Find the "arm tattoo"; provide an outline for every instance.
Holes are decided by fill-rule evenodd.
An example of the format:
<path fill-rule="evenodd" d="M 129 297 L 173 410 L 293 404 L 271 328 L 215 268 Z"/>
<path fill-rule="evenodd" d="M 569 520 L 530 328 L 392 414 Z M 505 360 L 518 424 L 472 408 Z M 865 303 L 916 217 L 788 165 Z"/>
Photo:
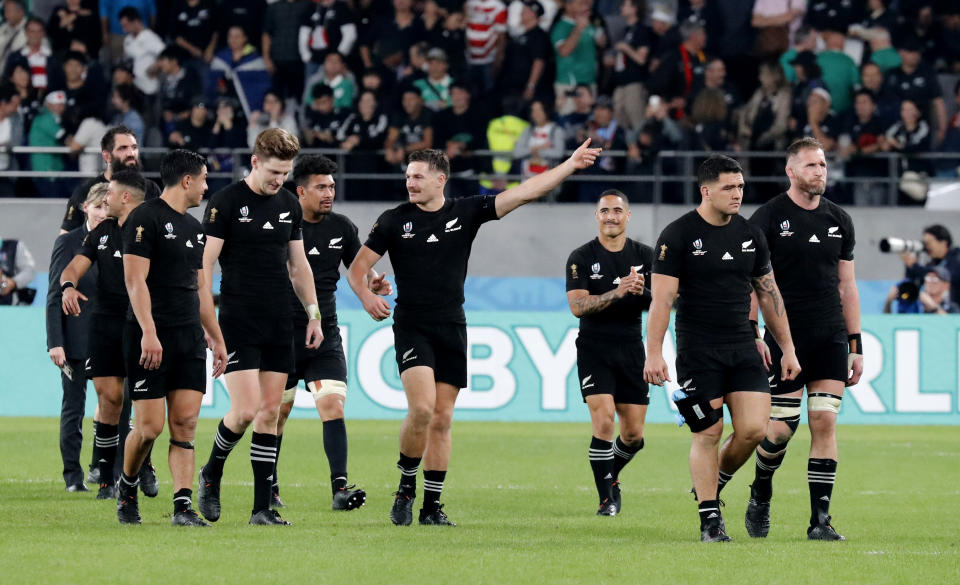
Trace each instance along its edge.
<path fill-rule="evenodd" d="M 575 299 L 574 302 L 580 311 L 581 316 L 585 315 L 594 314 L 604 310 L 619 298 L 616 296 L 617 288 L 600 295 L 589 295 Z"/>
<path fill-rule="evenodd" d="M 762 295 L 768 297 L 771 302 L 772 308 L 775 314 L 779 316 L 784 315 L 784 308 L 782 300 L 778 290 L 772 272 L 765 275 L 753 279 L 753 285 L 759 300 Z"/>

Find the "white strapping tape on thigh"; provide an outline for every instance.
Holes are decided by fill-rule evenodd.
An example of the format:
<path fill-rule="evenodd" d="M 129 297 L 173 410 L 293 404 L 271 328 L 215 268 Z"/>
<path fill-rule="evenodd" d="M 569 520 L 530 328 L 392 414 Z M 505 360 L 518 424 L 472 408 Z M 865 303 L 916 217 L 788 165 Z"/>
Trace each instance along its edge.
<path fill-rule="evenodd" d="M 325 396 L 334 394 L 339 395 L 345 398 L 347 387 L 345 382 L 337 380 L 320 380 L 319 389 L 316 382 L 309 382 L 307 386 L 313 396 L 315 401 L 318 401 Z"/>
<path fill-rule="evenodd" d="M 770 419 L 777 420 L 786 420 L 795 419 L 800 416 L 801 412 L 800 400 L 798 398 L 796 406 L 789 406 L 771 405 Z"/>
<path fill-rule="evenodd" d="M 298 387 L 294 387 L 286 390 L 282 393 L 282 404 L 290 403 L 294 402 L 296 394 Z"/>
<path fill-rule="evenodd" d="M 807 400 L 808 410 L 812 412 L 819 411 L 824 411 L 831 412 L 835 414 L 839 414 L 841 403 L 841 399 L 829 393 L 817 393 L 819 394 L 809 395 Z"/>

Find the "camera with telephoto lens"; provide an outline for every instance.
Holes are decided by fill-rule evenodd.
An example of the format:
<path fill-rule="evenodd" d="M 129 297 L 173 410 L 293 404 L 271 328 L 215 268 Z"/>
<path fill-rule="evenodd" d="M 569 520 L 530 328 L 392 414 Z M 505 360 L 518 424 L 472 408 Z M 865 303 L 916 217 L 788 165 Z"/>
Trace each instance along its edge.
<path fill-rule="evenodd" d="M 924 242 L 917 240 L 912 240 L 893 237 L 888 237 L 880 240 L 879 247 L 881 252 L 886 253 L 897 253 L 908 252 L 919 253 L 925 251 Z"/>

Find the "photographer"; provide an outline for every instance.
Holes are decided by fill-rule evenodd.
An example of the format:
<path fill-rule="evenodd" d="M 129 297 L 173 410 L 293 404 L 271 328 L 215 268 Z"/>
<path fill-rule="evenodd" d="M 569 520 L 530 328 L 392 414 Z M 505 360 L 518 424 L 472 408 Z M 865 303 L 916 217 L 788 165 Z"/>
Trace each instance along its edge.
<path fill-rule="evenodd" d="M 0 305 L 28 305 L 32 303 L 36 290 L 27 287 L 33 279 L 36 273 L 34 260 L 24 243 L 14 239 L 0 239 Z"/>
<path fill-rule="evenodd" d="M 913 281 L 918 287 L 922 286 L 925 277 L 932 268 L 943 266 L 951 277 L 950 297 L 954 299 L 960 298 L 960 258 L 960 248 L 953 247 L 952 237 L 948 229 L 939 223 L 924 228 L 922 238 L 925 252 L 930 261 L 922 265 L 918 260 L 917 254 L 909 251 L 902 252 L 900 256 L 906 266 L 905 277 Z"/>

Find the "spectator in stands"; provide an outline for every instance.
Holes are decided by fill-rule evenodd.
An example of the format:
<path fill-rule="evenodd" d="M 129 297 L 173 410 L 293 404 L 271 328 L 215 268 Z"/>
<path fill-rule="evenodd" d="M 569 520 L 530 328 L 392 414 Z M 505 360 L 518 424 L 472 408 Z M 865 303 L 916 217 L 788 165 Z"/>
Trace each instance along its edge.
<path fill-rule="evenodd" d="M 888 30 L 881 28 L 875 28 L 868 31 L 868 38 L 870 46 L 870 62 L 877 64 L 880 68 L 881 72 L 885 73 L 886 71 L 899 68 L 902 64 L 902 60 L 899 53 L 892 45 L 891 36 Z"/>
<path fill-rule="evenodd" d="M 444 150 L 450 162 L 452 175 L 458 187 L 452 192 L 465 192 L 468 186 L 460 178 L 454 178 L 460 175 L 478 173 L 486 166 L 481 159 L 473 156 L 473 151 L 487 149 L 486 132 L 487 124 L 489 120 L 482 102 L 475 104 L 471 98 L 471 87 L 466 81 L 452 83 L 450 88 L 451 106 L 437 113 L 434 119 L 434 142 L 437 148 Z"/>
<path fill-rule="evenodd" d="M 33 121 L 42 108 L 42 94 L 33 87 L 31 83 L 31 75 L 26 64 L 18 63 L 13 65 L 12 71 L 10 73 L 10 79 L 17 91 L 19 98 L 18 112 L 21 118 L 24 136 L 28 134 Z"/>
<path fill-rule="evenodd" d="M 213 0 L 175 0 L 170 13 L 170 21 L 167 31 L 168 37 L 189 56 L 188 64 L 193 67 L 201 74 L 201 78 L 205 78 L 206 64 L 212 60 L 217 44 L 217 30 L 213 23 L 215 8 Z"/>
<path fill-rule="evenodd" d="M 164 51 L 166 45 L 154 31 L 146 27 L 138 10 L 132 6 L 126 6 L 119 12 L 119 22 L 125 34 L 123 41 L 123 57 L 132 64 L 133 82 L 136 87 L 147 96 L 155 96 L 159 88 L 159 82 L 157 78 L 158 69 L 156 65 L 158 56 Z"/>
<path fill-rule="evenodd" d="M 402 99 L 403 113 L 395 116 L 391 121 L 385 144 L 386 153 L 385 160 L 392 165 L 399 165 L 403 163 L 408 153 L 417 150 L 433 148 L 433 117 L 431 112 L 424 107 L 423 99 L 419 91 L 412 87 L 403 90 Z"/>
<path fill-rule="evenodd" d="M 31 125 L 28 136 L 28 145 L 35 147 L 52 147 L 63 146 L 66 133 L 62 125 L 62 119 L 67 102 L 66 92 L 60 90 L 48 92 L 44 100 L 44 108 L 36 117 Z M 65 167 L 64 155 L 57 153 L 31 153 L 30 157 L 31 169 L 35 171 L 62 171 Z M 70 191 L 61 180 L 51 177 L 34 179 L 34 183 L 40 196 L 45 197 L 63 197 Z"/>
<path fill-rule="evenodd" d="M 869 91 L 877 107 L 877 115 L 887 128 L 899 118 L 899 98 L 888 85 L 884 83 L 882 71 L 878 65 L 871 62 L 863 65 L 861 69 L 862 89 Z"/>
<path fill-rule="evenodd" d="M 312 8 L 310 4 L 296 0 L 280 0 L 267 7 L 261 43 L 261 50 L 267 70 L 273 78 L 273 86 L 282 100 L 291 101 L 286 106 L 292 109 L 303 94 L 305 77 L 305 66 L 299 51 L 299 41 L 300 27 L 308 21 Z M 257 125 L 251 122 L 251 127 Z"/>
<path fill-rule="evenodd" d="M 650 67 L 651 72 L 655 71 L 664 55 L 674 50 L 683 42 L 676 24 L 675 13 L 663 4 L 658 4 L 651 10 L 650 26 L 653 33 L 652 56 Z"/>
<path fill-rule="evenodd" d="M 805 23 L 816 30 L 827 30 L 833 27 L 841 27 L 845 31 L 854 21 L 854 3 L 847 0 L 820 0 L 820 1 L 808 3 Z"/>
<path fill-rule="evenodd" d="M 950 298 L 951 278 L 950 270 L 942 266 L 937 266 L 929 269 L 924 278 L 924 285 L 919 294 L 919 299 L 925 313 L 940 314 L 953 314 L 960 313 L 960 306 Z"/>
<path fill-rule="evenodd" d="M 593 93 L 596 93 L 598 76 L 597 63 L 597 48 L 603 49 L 608 43 L 602 21 L 592 21 L 591 16 L 592 0 L 566 0 L 562 17 L 554 26 L 550 34 L 556 57 L 556 77 L 555 90 L 557 98 L 557 110 L 562 116 L 574 110 L 573 100 L 568 99 L 567 92 L 580 84 L 588 85 Z"/>
<path fill-rule="evenodd" d="M 538 26 L 545 32 L 549 33 L 551 26 L 556 18 L 559 7 L 559 3 L 555 0 L 511 0 L 508 4 L 508 14 L 507 19 L 508 35 L 511 37 L 518 37 L 528 30 L 521 12 L 526 5 L 535 2 L 540 6 L 537 17 L 538 19 Z"/>
<path fill-rule="evenodd" d="M 141 106 L 137 89 L 132 85 L 121 84 L 114 87 L 111 97 L 111 101 L 116 113 L 111 122 L 111 126 L 125 126 L 134 131 L 139 145 L 143 143 L 146 129 L 144 120 L 139 110 Z"/>
<path fill-rule="evenodd" d="M 731 149 L 732 133 L 728 122 L 729 116 L 727 103 L 722 90 L 711 88 L 704 88 L 697 95 L 692 104 L 689 122 L 692 132 L 691 136 L 694 149 L 708 151 L 725 151 Z"/>
<path fill-rule="evenodd" d="M 166 137 L 172 131 L 176 121 L 186 119 L 190 113 L 190 101 L 202 86 L 202 82 L 196 72 L 181 65 L 181 51 L 175 47 L 168 47 L 159 54 L 157 61 L 157 66 L 160 73 L 159 102 L 163 126 L 161 130 Z"/>
<path fill-rule="evenodd" d="M 60 63 L 54 58 L 48 41 L 46 38 L 43 21 L 35 18 L 28 18 L 25 26 L 26 44 L 18 51 L 11 54 L 7 59 L 4 70 L 9 71 L 15 62 L 25 63 L 31 73 L 31 84 L 41 92 L 45 92 L 48 88 L 59 89 L 63 87 L 63 76 L 60 70 Z"/>
<path fill-rule="evenodd" d="M 402 69 L 401 74 L 400 85 L 411 84 L 427 76 L 427 54 L 430 48 L 426 41 L 420 41 L 409 48 L 407 60 L 407 65 Z"/>
<path fill-rule="evenodd" d="M 945 11 L 947 13 L 941 15 L 941 35 L 940 42 L 941 54 L 945 61 L 945 67 L 946 71 L 954 73 L 960 72 L 960 5 L 954 2 L 948 2 Z"/>
<path fill-rule="evenodd" d="M 328 52 L 333 51 L 345 57 L 350 56 L 356 43 L 358 34 L 354 16 L 348 4 L 342 0 L 316 0 L 316 5 L 308 20 L 301 25 L 298 38 L 300 55 L 306 66 L 306 78 L 310 78 L 320 69 Z"/>
<path fill-rule="evenodd" d="M 881 139 L 880 146 L 883 151 L 910 154 L 930 152 L 930 128 L 917 105 L 909 99 L 901 101 L 900 120 L 889 127 Z M 924 179 L 934 174 L 931 161 L 908 158 L 900 158 L 900 176 L 906 180 L 901 181 L 900 204 L 922 204 L 926 197 L 926 187 L 918 187 L 917 175 L 922 175 Z"/>
<path fill-rule="evenodd" d="M 809 95 L 815 88 L 826 88 L 821 78 L 821 70 L 816 61 L 816 55 L 811 52 L 805 51 L 800 53 L 791 61 L 794 71 L 795 80 L 792 93 L 792 104 L 790 126 L 791 132 L 797 133 L 805 122 Z"/>
<path fill-rule="evenodd" d="M 253 149 L 258 133 L 269 128 L 282 128 L 295 136 L 299 136 L 299 129 L 293 114 L 287 111 L 285 103 L 281 98 L 281 94 L 276 90 L 270 90 L 264 95 L 262 111 L 255 111 L 251 112 L 248 128 L 248 146 Z"/>
<path fill-rule="evenodd" d="M 0 171 L 16 170 L 18 165 L 15 157 L 8 153 L 10 147 L 22 145 L 24 133 L 23 121 L 18 111 L 20 96 L 15 86 L 10 81 L 1 81 L 0 86 Z M 15 194 L 14 181 L 3 176 L 0 180 L 0 197 L 10 197 Z"/>
<path fill-rule="evenodd" d="M 703 49 L 713 55 L 722 58 L 729 68 L 729 78 L 738 89 L 741 96 L 755 88 L 759 60 L 753 54 L 752 2 L 740 1 L 705 2 L 702 21 L 706 27 L 705 34 L 710 43 Z"/>
<path fill-rule="evenodd" d="M 227 34 L 227 46 L 217 51 L 211 63 L 207 79 L 207 99 L 235 96 L 251 110 L 259 110 L 263 108 L 262 97 L 271 86 L 272 80 L 267 70 L 265 61 L 253 45 L 249 43 L 244 29 L 240 25 L 229 27 Z"/>
<path fill-rule="evenodd" d="M 103 41 L 103 46 L 107 48 L 108 56 L 112 65 L 122 58 L 125 32 L 119 21 L 119 17 L 122 10 L 127 7 L 133 7 L 143 20 L 145 26 L 151 29 L 156 29 L 156 23 L 157 12 L 155 0 L 99 0 L 99 12 Z"/>
<path fill-rule="evenodd" d="M 553 61 L 554 55 L 549 36 L 539 25 L 539 19 L 544 10 L 543 5 L 537 0 L 528 0 L 521 2 L 516 2 L 521 6 L 520 17 L 522 25 L 522 33 L 508 38 L 500 81 L 500 89 L 505 99 L 515 99 L 547 101 L 554 104 L 553 83 L 555 78 Z"/>
<path fill-rule="evenodd" d="M 396 53 L 402 54 L 401 60 L 405 59 L 411 46 L 423 40 L 425 36 L 425 32 L 422 21 L 418 19 L 412 9 L 412 0 L 393 0 L 393 18 L 384 18 L 381 13 L 377 19 L 364 29 L 359 38 L 359 48 L 364 67 L 368 69 L 374 68 L 378 59 L 389 67 L 394 68 L 400 64 L 394 62 Z"/>
<path fill-rule="evenodd" d="M 78 158 L 77 170 L 92 176 L 99 174 L 101 170 L 101 158 L 99 150 L 100 142 L 107 128 L 100 119 L 93 116 L 89 116 L 81 120 L 78 126 L 72 134 L 68 134 L 65 139 L 65 145 L 70 148 L 71 154 Z M 94 152 L 85 152 L 92 148 Z"/>
<path fill-rule="evenodd" d="M 658 96 L 651 96 L 648 101 L 644 125 L 636 139 L 628 144 L 628 173 L 651 175 L 654 169 L 654 159 L 659 151 L 679 148 L 683 141 L 683 130 L 676 121 L 669 116 L 668 104 Z M 634 197 L 641 196 L 648 200 L 652 185 L 646 182 L 632 186 L 631 190 Z M 664 172 L 671 173 L 679 170 L 674 159 L 664 160 Z"/>
<path fill-rule="evenodd" d="M 427 76 L 418 80 L 412 84 L 419 89 L 427 108 L 434 112 L 438 112 L 447 108 L 451 105 L 451 87 L 453 80 L 448 73 L 448 66 L 447 57 L 443 50 L 438 48 L 432 48 L 427 55 L 428 70 Z"/>
<path fill-rule="evenodd" d="M 882 159 L 871 158 L 868 156 L 880 151 L 882 138 L 887 128 L 877 114 L 877 108 L 872 93 L 864 88 L 855 93 L 854 114 L 841 137 L 839 151 L 842 157 L 846 159 L 845 172 L 848 177 L 883 177 L 886 173 L 887 162 Z M 879 205 L 884 203 L 887 191 L 886 183 L 870 182 L 858 182 L 853 184 L 854 203 L 858 206 Z"/>
<path fill-rule="evenodd" d="M 782 67 L 776 61 L 769 61 L 761 64 L 759 74 L 760 86 L 747 103 L 739 122 L 738 143 L 747 150 L 754 151 L 764 150 L 783 151 L 787 145 L 788 124 L 791 110 L 791 91 L 785 80 Z M 752 174 L 766 175 L 753 167 L 764 158 L 751 161 Z"/>
<path fill-rule="evenodd" d="M 924 246 L 924 252 L 929 261 L 924 263 L 919 263 L 917 254 L 910 252 L 904 252 L 900 254 L 905 266 L 905 277 L 920 286 L 926 274 L 932 269 L 939 267 L 945 268 L 950 273 L 951 287 L 950 296 L 954 299 L 960 298 L 960 254 L 960 248 L 953 246 L 952 235 L 946 227 L 940 224 L 934 224 L 924 228 L 922 235 Z"/>
<path fill-rule="evenodd" d="M 239 103 L 232 97 L 220 97 L 216 103 L 215 119 L 210 134 L 208 146 L 212 149 L 242 149 L 247 148 L 247 132 L 246 121 L 240 113 Z M 234 171 L 234 156 L 230 153 L 211 152 L 208 158 L 211 172 L 229 173 Z M 232 183 L 231 179 L 222 178 L 208 179 L 209 185 L 208 191 L 214 192 Z"/>
<path fill-rule="evenodd" d="M 852 105 L 852 98 L 854 90 L 860 83 L 860 76 L 858 68 L 852 59 L 843 51 L 846 38 L 845 29 L 838 29 L 835 25 L 821 33 L 827 48 L 817 55 L 817 63 L 820 67 L 822 74 L 822 78 L 831 96 L 834 111 L 841 115 L 846 114 Z"/>
<path fill-rule="evenodd" d="M 836 149 L 838 139 L 842 131 L 841 121 L 832 108 L 832 95 L 824 88 L 819 87 L 813 89 L 808 96 L 803 126 L 798 125 L 798 131 L 795 135 L 796 138 L 807 136 L 811 136 L 817 139 L 822 145 L 824 152 L 830 152 Z"/>
<path fill-rule="evenodd" d="M 566 145 L 566 136 L 562 127 L 551 119 L 551 111 L 547 102 L 535 101 L 529 105 L 529 119 L 530 125 L 525 128 L 514 146 L 513 157 L 519 161 L 521 173 L 525 179 L 548 170 L 562 159 L 567 150 Z"/>
<path fill-rule="evenodd" d="M 350 153 L 346 160 L 346 171 L 353 173 L 374 173 L 382 170 L 381 157 L 374 151 L 383 150 L 389 127 L 388 117 L 379 110 L 376 92 L 364 89 L 360 94 L 356 111 L 348 115 L 338 132 L 337 139 L 341 141 L 340 147 Z M 388 183 L 379 180 L 350 180 L 346 189 L 348 198 L 352 200 L 375 200 L 383 198 L 382 194 L 389 192 Z"/>
<path fill-rule="evenodd" d="M 726 125 L 733 129 L 733 121 L 743 104 L 739 89 L 727 77 L 727 69 L 723 60 L 719 58 L 710 58 L 705 69 L 702 84 L 693 90 L 693 98 L 694 102 L 698 94 L 705 89 L 711 89 L 719 91 L 725 101 L 727 114 Z"/>
<path fill-rule="evenodd" d="M 87 75 L 87 60 L 84 54 L 74 51 L 70 51 L 66 54 L 62 67 L 65 81 L 64 88 L 67 101 L 67 110 L 64 118 L 65 126 L 71 134 L 83 119 L 92 116 L 103 119 L 105 113 L 104 109 L 106 104 L 104 97 L 106 93 L 102 79 Z"/>
<path fill-rule="evenodd" d="M 467 55 L 468 75 L 478 92 L 488 92 L 494 88 L 505 55 L 507 14 L 506 6 L 502 0 L 467 0 L 464 6 L 467 31 Z M 571 2 L 588 2 L 591 0 L 567 0 Z"/>
<path fill-rule="evenodd" d="M 558 121 L 565 134 L 568 148 L 575 149 L 586 137 L 586 125 L 593 113 L 594 99 L 594 92 L 588 84 L 579 84 L 572 91 L 568 91 L 568 97 L 572 98 L 574 105 L 574 111 L 560 117 Z"/>
<path fill-rule="evenodd" d="M 936 138 L 935 145 L 939 145 L 945 137 L 948 119 L 939 81 L 932 67 L 921 61 L 922 42 L 917 37 L 907 37 L 899 46 L 902 63 L 900 68 L 889 71 L 886 76 L 886 84 L 890 91 L 902 101 L 907 100 L 912 101 L 924 116 L 929 116 L 934 122 L 933 126 L 936 130 Z"/>
<path fill-rule="evenodd" d="M 0 63 L 6 63 L 10 55 L 14 54 L 24 47 L 27 41 L 26 34 L 27 14 L 22 0 L 4 0 L 3 5 L 3 21 L 0 25 Z"/>
<path fill-rule="evenodd" d="M 467 44 L 466 23 L 463 11 L 451 11 L 443 17 L 441 26 L 425 31 L 425 39 L 429 46 L 443 49 L 448 58 L 449 70 L 452 76 L 456 78 L 467 78 L 466 53 L 464 49 Z M 505 79 L 505 75 L 501 73 L 501 79 Z M 505 57 L 504 65 L 508 64 Z"/>
<path fill-rule="evenodd" d="M 794 67 L 793 62 L 799 54 L 807 52 L 812 53 L 816 52 L 819 36 L 816 31 L 808 26 L 803 25 L 797 29 L 794 37 L 795 41 L 793 46 L 779 57 L 779 62 L 783 70 L 785 80 L 791 84 L 796 83 L 796 73 Z"/>
<path fill-rule="evenodd" d="M 873 35 L 869 31 L 881 28 L 892 34 L 901 28 L 901 20 L 896 12 L 889 8 L 891 0 L 868 0 L 867 12 L 861 20 L 851 25 L 849 33 L 853 36 L 865 40 L 870 40 Z"/>
<path fill-rule="evenodd" d="M 653 39 L 653 34 L 643 21 L 643 3 L 639 0 L 623 0 L 620 6 L 620 15 L 627 27 L 623 37 L 615 46 L 616 53 L 614 69 L 614 80 L 615 88 L 613 94 L 615 117 L 621 127 L 637 130 L 642 127 L 648 94 L 645 84 L 649 75 L 649 64 Z"/>
<path fill-rule="evenodd" d="M 61 407 L 59 444 L 63 466 L 63 478 L 68 492 L 89 492 L 84 482 L 84 471 L 80 461 L 82 441 L 82 430 L 87 384 L 84 365 L 88 357 L 89 326 L 93 309 L 88 307 L 76 316 L 67 316 L 62 309 L 62 291 L 60 287 L 61 274 L 79 250 L 86 235 L 105 219 L 107 207 L 104 202 L 105 188 L 101 187 L 86 196 L 82 205 L 86 218 L 82 225 L 68 233 L 60 235 L 55 241 L 49 267 L 49 286 L 46 301 L 46 327 L 48 354 L 54 364 L 61 369 L 62 400 Z M 98 267 L 94 266 L 73 286 L 87 299 L 96 299 Z"/>
<path fill-rule="evenodd" d="M 664 54 L 660 63 L 650 79 L 649 84 L 650 92 L 659 96 L 668 102 L 672 111 L 678 114 L 684 110 L 688 100 L 692 100 L 692 93 L 695 87 L 702 84 L 707 62 L 704 50 L 707 40 L 705 29 L 702 23 L 687 21 L 680 25 L 680 31 L 683 41 L 679 46 Z"/>
<path fill-rule="evenodd" d="M 602 148 L 606 151 L 623 151 L 627 149 L 625 130 L 617 123 L 613 116 L 613 101 L 607 96 L 599 96 L 596 101 L 591 118 L 586 127 L 586 136 L 591 139 L 591 146 Z M 591 175 L 613 175 L 620 174 L 624 167 L 624 158 L 617 156 L 608 156 L 597 160 L 597 164 L 582 172 Z M 610 187 L 618 187 L 618 185 L 603 181 L 579 183 L 578 200 L 584 202 L 594 202 L 598 200 L 601 192 Z"/>
<path fill-rule="evenodd" d="M 305 91 L 302 97 L 303 111 L 307 109 L 312 99 L 312 93 L 317 84 L 323 84 L 331 88 L 334 98 L 334 110 L 338 112 L 346 112 L 352 108 L 357 91 L 356 83 L 353 75 L 347 67 L 343 56 L 335 51 L 328 51 L 323 62 L 323 68 L 308 79 L 305 85 Z"/>
<path fill-rule="evenodd" d="M 262 31 L 267 4 L 266 0 L 231 0 L 220 2 L 217 9 L 216 24 L 218 28 L 218 44 L 220 49 L 226 45 L 229 29 L 234 26 L 240 26 L 244 31 L 247 38 L 258 44 L 262 36 Z"/>
<path fill-rule="evenodd" d="M 98 16 L 93 10 L 83 6 L 82 0 L 65 0 L 65 3 L 53 8 L 47 24 L 47 32 L 53 52 L 59 54 L 68 50 L 71 39 L 78 38 L 83 40 L 92 55 L 98 55 L 101 46 L 102 38 Z"/>
<path fill-rule="evenodd" d="M 754 57 L 764 60 L 776 59 L 790 48 L 790 39 L 797 30 L 800 22 L 806 10 L 806 0 L 757 0 L 754 4 L 752 12 L 751 24 L 756 30 L 756 38 L 754 44 Z"/>
<path fill-rule="evenodd" d="M 311 99 L 304 113 L 304 119 L 301 125 L 304 137 L 303 145 L 312 148 L 337 148 L 340 142 L 336 137 L 348 113 L 335 113 L 333 89 L 323 83 L 318 83 L 312 87 Z"/>
<path fill-rule="evenodd" d="M 916 41 L 923 62 L 929 64 L 932 68 L 936 69 L 939 58 L 939 40 L 937 32 L 937 24 L 934 20 L 933 8 L 932 3 L 918 2 L 910 5 L 901 7 L 905 14 L 911 11 L 915 11 L 912 17 L 908 16 L 904 25 L 897 36 L 901 39 L 912 39 Z M 898 48 L 901 43 L 897 42 Z"/>
<path fill-rule="evenodd" d="M 36 275 L 36 266 L 32 255 L 24 243 L 15 239 L 0 239 L 0 305 L 31 305 L 36 291 L 28 287 Z"/>
<path fill-rule="evenodd" d="M 523 113 L 523 101 L 513 100 L 504 102 L 503 115 L 494 118 L 488 123 L 486 135 L 489 149 L 496 152 L 512 152 L 523 131 L 530 125 L 527 121 L 520 117 Z M 519 182 L 511 181 L 499 177 L 492 179 L 480 179 L 480 194 L 495 194 L 519 184 Z M 498 175 L 504 175 L 515 171 L 513 158 L 512 156 L 492 156 L 490 164 L 492 172 Z"/>
<path fill-rule="evenodd" d="M 189 118 L 177 121 L 172 133 L 168 136 L 167 146 L 171 148 L 182 148 L 194 151 L 208 149 L 211 138 L 213 124 L 209 116 L 209 111 L 203 97 L 195 97 L 191 102 L 191 108 Z"/>

